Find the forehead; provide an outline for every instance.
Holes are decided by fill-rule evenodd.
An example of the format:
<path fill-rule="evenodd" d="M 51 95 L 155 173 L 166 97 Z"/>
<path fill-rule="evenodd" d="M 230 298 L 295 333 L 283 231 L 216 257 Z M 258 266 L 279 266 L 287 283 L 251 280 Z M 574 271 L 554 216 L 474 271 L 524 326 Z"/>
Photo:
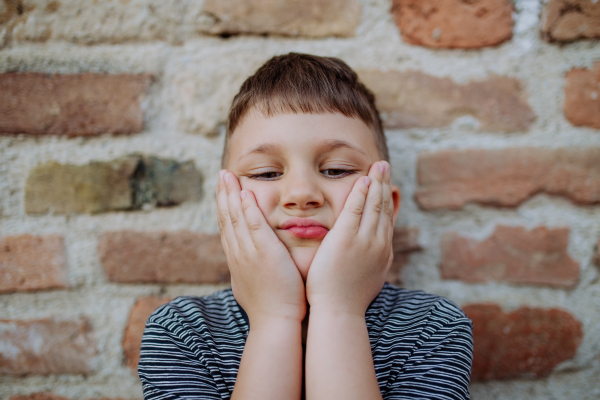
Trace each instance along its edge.
<path fill-rule="evenodd" d="M 363 153 L 370 162 L 378 161 L 380 157 L 373 130 L 360 119 L 347 117 L 339 113 L 314 114 L 304 113 L 292 114 L 294 113 L 279 114 L 267 117 L 255 110 L 246 115 L 230 137 L 228 145 L 228 164 L 234 163 L 246 154 L 256 149 L 276 151 L 284 153 L 291 152 L 297 153 L 301 151 L 316 152 L 326 149 L 334 149 L 343 148 L 345 143 Z"/>

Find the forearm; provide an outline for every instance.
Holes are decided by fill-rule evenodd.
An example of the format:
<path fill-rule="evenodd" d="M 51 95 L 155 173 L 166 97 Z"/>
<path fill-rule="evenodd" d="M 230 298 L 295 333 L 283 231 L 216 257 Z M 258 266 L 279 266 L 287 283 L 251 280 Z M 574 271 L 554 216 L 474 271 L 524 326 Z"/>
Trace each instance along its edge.
<path fill-rule="evenodd" d="M 308 400 L 327 399 L 359 399 L 363 400 L 382 399 L 375 372 L 366 324 L 364 316 L 335 313 L 311 308 L 309 322 L 306 356 L 306 391 Z"/>
<path fill-rule="evenodd" d="M 278 320 L 255 325 L 257 327 L 251 328 L 245 344 L 236 382 L 232 396 L 232 400 L 258 399 L 262 400 L 275 399 L 300 399 L 302 379 L 302 357 L 301 322 L 289 320 Z"/>

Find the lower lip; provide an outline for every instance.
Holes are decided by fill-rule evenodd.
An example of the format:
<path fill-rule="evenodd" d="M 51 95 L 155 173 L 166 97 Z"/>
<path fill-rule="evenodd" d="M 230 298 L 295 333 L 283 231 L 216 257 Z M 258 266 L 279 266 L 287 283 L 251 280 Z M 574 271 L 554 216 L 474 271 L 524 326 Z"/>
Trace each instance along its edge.
<path fill-rule="evenodd" d="M 309 226 L 305 227 L 296 226 L 285 229 L 290 232 L 294 235 L 301 238 L 312 238 L 310 239 L 322 238 L 326 235 L 328 231 L 326 228 L 318 226 Z"/>

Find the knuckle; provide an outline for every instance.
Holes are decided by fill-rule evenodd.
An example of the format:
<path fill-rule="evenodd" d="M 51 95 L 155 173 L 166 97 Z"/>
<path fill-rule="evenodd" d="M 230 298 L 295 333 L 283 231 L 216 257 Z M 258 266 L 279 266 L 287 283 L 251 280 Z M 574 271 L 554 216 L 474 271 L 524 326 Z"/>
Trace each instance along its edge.
<path fill-rule="evenodd" d="M 361 216 L 363 211 L 363 207 L 360 205 L 354 204 L 349 207 L 349 211 L 354 215 L 357 216 Z"/>
<path fill-rule="evenodd" d="M 248 221 L 248 228 L 250 232 L 256 232 L 260 230 L 261 228 L 261 223 L 257 221 Z"/>

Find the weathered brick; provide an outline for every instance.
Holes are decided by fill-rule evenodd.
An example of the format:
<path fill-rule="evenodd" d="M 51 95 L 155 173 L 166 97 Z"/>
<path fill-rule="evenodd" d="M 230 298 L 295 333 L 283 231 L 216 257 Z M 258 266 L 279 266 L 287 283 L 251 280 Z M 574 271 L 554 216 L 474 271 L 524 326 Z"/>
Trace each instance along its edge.
<path fill-rule="evenodd" d="M 582 324 L 568 312 L 556 308 L 547 309 L 523 307 L 509 313 L 504 313 L 498 304 L 474 304 L 461 307 L 473 323 L 474 347 L 474 355 L 471 379 L 475 381 L 482 381 L 496 379 L 526 378 L 547 376 L 561 362 L 573 358 L 583 338 Z"/>
<path fill-rule="evenodd" d="M 26 182 L 25 195 L 25 206 L 27 214 L 37 214 L 51 212 L 57 214 L 82 213 L 97 213 L 122 210 L 136 210 L 148 206 L 172 206 L 188 201 L 198 201 L 202 196 L 203 177 L 191 161 L 181 162 L 149 156 L 133 155 L 106 162 L 94 162 L 84 165 L 64 165 L 52 162 L 39 165 L 30 174 Z"/>
<path fill-rule="evenodd" d="M 68 287 L 68 282 L 64 240 L 60 235 L 33 236 L 27 235 L 0 238 L 0 292 L 21 291 L 60 288 Z"/>
<path fill-rule="evenodd" d="M 299 1 L 277 0 L 266 1 L 262 0 L 206 0 L 203 9 L 203 13 L 212 17 L 212 24 L 202 29 L 213 34 L 236 34 L 240 33 L 261 34 L 273 34 L 291 36 L 321 37 L 326 36 L 354 36 L 355 30 L 360 20 L 360 3 L 356 0 L 311 0 Z"/>
<path fill-rule="evenodd" d="M 15 11 L 0 19 L 0 31 L 3 27 L 11 41 L 45 42 L 50 41 L 65 41 L 82 44 L 119 43 L 137 41 L 166 40 L 177 44 L 187 37 L 198 36 L 195 29 L 199 22 L 202 2 L 191 0 L 182 0 L 174 4 L 160 0 L 107 1 L 86 3 L 76 0 L 8 0 L 8 4 L 15 4 Z"/>
<path fill-rule="evenodd" d="M 100 239 L 98 249 L 103 267 L 109 280 L 113 282 L 128 283 L 173 283 L 177 282 L 192 283 L 217 283 L 229 281 L 229 272 L 219 235 L 211 235 L 186 231 L 162 232 L 113 231 L 104 233 Z"/>
<path fill-rule="evenodd" d="M 104 134 L 127 134 L 141 132 L 143 123 L 143 113 L 140 107 L 140 99 L 149 84 L 149 75 L 118 75 L 96 74 L 66 75 L 52 75 L 36 73 L 0 73 L 0 134 L 60 135 L 75 136 L 86 136 Z"/>
<path fill-rule="evenodd" d="M 514 10 L 511 0 L 393 0 L 392 13 L 401 32 L 403 40 L 412 44 L 438 48 L 478 48 L 497 45 L 511 38 L 513 25 L 512 14 Z"/>
<path fill-rule="evenodd" d="M 14 395 L 10 397 L 10 400 L 69 400 L 68 398 L 49 392 L 39 392 L 26 395 Z"/>
<path fill-rule="evenodd" d="M 44 319 L 28 321 L 16 320 L 0 320 L 0 373 L 12 375 L 35 374 L 41 375 L 56 374 L 88 374 L 94 371 L 94 359 L 97 353 L 91 326 L 85 318 L 77 320 L 64 320 Z"/>
<path fill-rule="evenodd" d="M 394 284 L 402 284 L 401 274 L 401 270 L 408 262 L 411 253 L 422 249 L 418 241 L 419 229 L 414 227 L 405 227 L 401 228 L 395 228 L 392 243 L 394 255 L 394 259 L 387 274 L 387 282 Z"/>
<path fill-rule="evenodd" d="M 425 128 L 448 126 L 458 117 L 469 115 L 479 120 L 481 130 L 495 132 L 506 132 L 527 131 L 536 117 L 527 101 L 527 95 L 520 82 L 516 79 L 502 76 L 494 76 L 482 81 L 475 81 L 460 85 L 448 78 L 440 78 L 413 71 L 404 72 L 398 71 L 382 71 L 366 70 L 359 72 L 361 79 L 376 94 L 377 104 L 385 126 L 389 128 Z"/>
<path fill-rule="evenodd" d="M 160 297 L 151 296 L 139 299 L 135 304 L 130 313 L 122 344 L 123 349 L 125 356 L 125 364 L 134 371 L 137 371 L 140 354 L 141 343 L 146 321 L 155 310 L 162 305 L 172 300 L 172 298 Z"/>
<path fill-rule="evenodd" d="M 565 77 L 565 91 L 564 112 L 566 117 L 573 125 L 580 126 L 588 126 L 596 129 L 600 129 L 600 62 L 596 62 L 592 70 L 583 68 L 570 70 Z M 600 19 L 599 21 L 599 30 L 600 28 Z M 600 3 L 598 3 L 599 8 L 600 10 Z"/>
<path fill-rule="evenodd" d="M 549 229 L 545 227 L 538 227 L 529 231 L 521 227 L 497 226 L 492 236 L 481 242 L 461 236 L 454 232 L 443 234 L 441 243 L 442 253 L 441 271 L 443 279 L 458 279 L 470 283 L 478 283 L 492 281 L 566 287 L 573 287 L 579 280 L 579 265 L 567 253 L 569 228 Z"/>
<path fill-rule="evenodd" d="M 526 148 L 451 150 L 420 154 L 417 169 L 419 187 L 414 196 L 421 208 L 428 210 L 439 209 L 459 209 L 471 202 L 486 205 L 505 207 L 515 207 L 532 196 L 541 192 L 568 198 L 575 203 L 591 205 L 600 203 L 600 148 L 566 148 L 558 149 Z"/>
<path fill-rule="evenodd" d="M 568 42 L 580 39 L 587 39 L 600 38 L 600 3 L 593 0 L 549 0 L 544 7 L 541 18 L 541 29 L 542 35 L 547 41 Z"/>
<path fill-rule="evenodd" d="M 26 395 L 19 394 L 11 396 L 9 400 L 71 400 L 67 398 L 50 392 L 37 392 Z M 127 400 L 120 398 L 95 398 L 90 400 Z"/>

